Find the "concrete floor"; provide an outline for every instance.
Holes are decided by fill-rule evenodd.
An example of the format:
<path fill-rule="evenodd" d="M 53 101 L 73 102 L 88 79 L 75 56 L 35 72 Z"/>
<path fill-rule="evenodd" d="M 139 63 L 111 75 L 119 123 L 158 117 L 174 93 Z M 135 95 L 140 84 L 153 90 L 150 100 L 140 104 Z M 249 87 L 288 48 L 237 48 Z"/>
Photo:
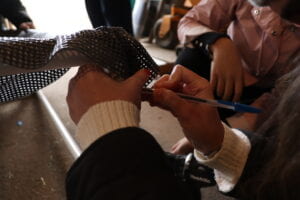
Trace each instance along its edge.
<path fill-rule="evenodd" d="M 64 195 L 64 177 L 66 172 L 73 160 L 60 137 L 56 134 L 57 130 L 48 116 L 46 111 L 37 99 L 36 94 L 18 101 L 0 105 L 0 200 L 13 200 L 20 199 L 31 200 L 38 199 L 63 199 Z"/>
<path fill-rule="evenodd" d="M 45 109 L 41 104 L 36 94 L 24 99 L 0 105 L 0 199 L 6 200 L 25 199 L 23 200 L 65 199 L 64 186 L 64 180 L 65 174 L 73 161 L 72 157 L 58 133 L 58 132 Z M 90 27 L 82 0 L 68 0 L 60 1 L 58 0 L 46 1 L 23 0 L 36 25 L 39 30 L 57 33 L 61 33 L 72 32 Z M 143 103 L 141 114 L 141 126 L 152 133 L 165 150 L 169 150 L 172 145 L 183 136 L 181 129 L 176 119 L 169 113 L 157 108 L 151 108 L 147 103 Z M 77 69 L 75 67 L 60 79 L 42 90 L 59 115 L 68 130 L 74 134 L 76 128 L 74 124 L 70 119 L 65 100 L 67 89 L 68 80 L 75 74 Z M 151 44 L 144 44 L 149 53 L 154 57 L 168 61 L 175 61 L 175 56 L 174 51 L 165 50 Z M 216 188 L 210 188 L 204 192 L 203 199 L 226 199 L 216 192 Z M 68 15 L 64 14 L 68 8 Z"/>

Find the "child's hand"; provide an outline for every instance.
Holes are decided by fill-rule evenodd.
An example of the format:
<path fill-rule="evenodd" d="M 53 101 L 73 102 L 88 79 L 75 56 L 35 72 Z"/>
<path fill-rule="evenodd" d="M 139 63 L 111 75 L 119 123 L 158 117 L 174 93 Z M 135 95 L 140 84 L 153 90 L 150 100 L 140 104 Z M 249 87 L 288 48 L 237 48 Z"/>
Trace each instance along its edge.
<path fill-rule="evenodd" d="M 214 43 L 211 47 L 213 54 L 212 66 L 211 71 L 211 78 L 210 78 L 212 86 L 217 96 L 221 97 L 222 99 L 227 100 L 239 101 L 241 95 L 243 90 L 244 84 L 244 74 L 242 66 L 241 58 L 235 46 L 231 40 L 226 38 L 221 38 Z"/>

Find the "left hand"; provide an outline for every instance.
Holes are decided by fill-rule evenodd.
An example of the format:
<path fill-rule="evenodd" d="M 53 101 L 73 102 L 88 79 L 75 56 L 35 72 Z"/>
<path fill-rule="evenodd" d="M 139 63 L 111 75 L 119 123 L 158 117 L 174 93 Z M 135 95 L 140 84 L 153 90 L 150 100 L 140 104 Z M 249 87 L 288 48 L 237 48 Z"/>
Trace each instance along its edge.
<path fill-rule="evenodd" d="M 101 68 L 96 66 L 90 65 L 86 65 L 81 67 L 80 67 L 76 76 L 70 80 L 69 84 L 69 88 L 67 97 L 67 101 L 69 108 L 69 112 L 71 117 L 73 121 L 77 124 L 85 112 L 92 106 L 98 103 L 108 101 L 117 100 L 121 100 L 128 101 L 134 103 L 139 109 L 141 102 L 141 91 L 143 86 L 147 80 L 149 76 L 149 71 L 144 69 L 139 71 L 131 77 L 124 81 L 118 82 L 112 79 L 108 76 L 102 72 Z"/>
<path fill-rule="evenodd" d="M 211 74 L 210 81 L 212 85 L 214 91 L 218 96 L 224 100 L 228 100 L 239 101 L 241 95 L 243 90 L 244 84 L 244 75 L 241 58 L 237 49 L 234 44 L 230 39 L 226 38 L 221 38 L 214 43 L 211 47 L 213 54 L 213 59 L 211 65 Z"/>
<path fill-rule="evenodd" d="M 35 29 L 35 27 L 33 23 L 34 22 L 24 22 L 20 24 L 18 28 L 24 30 L 31 29 Z"/>

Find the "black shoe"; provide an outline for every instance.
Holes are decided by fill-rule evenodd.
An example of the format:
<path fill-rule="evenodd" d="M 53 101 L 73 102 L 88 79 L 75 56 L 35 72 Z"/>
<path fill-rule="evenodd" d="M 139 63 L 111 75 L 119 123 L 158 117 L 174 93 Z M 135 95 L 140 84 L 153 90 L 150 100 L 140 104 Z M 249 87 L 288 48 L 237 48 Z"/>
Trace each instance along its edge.
<path fill-rule="evenodd" d="M 166 156 L 174 172 L 175 176 L 179 177 L 182 181 L 187 182 L 191 182 L 195 184 L 200 187 L 207 187 L 215 185 L 216 183 L 214 179 L 214 174 L 212 169 L 197 162 L 195 158 L 192 153 L 191 153 L 187 155 L 177 155 L 166 152 Z"/>

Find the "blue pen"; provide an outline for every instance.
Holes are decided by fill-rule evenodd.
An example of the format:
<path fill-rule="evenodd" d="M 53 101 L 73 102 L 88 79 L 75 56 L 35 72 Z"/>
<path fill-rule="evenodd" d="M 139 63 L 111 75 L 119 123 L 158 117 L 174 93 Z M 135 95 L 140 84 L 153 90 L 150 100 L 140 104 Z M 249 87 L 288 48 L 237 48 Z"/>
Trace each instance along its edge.
<path fill-rule="evenodd" d="M 175 93 L 180 97 L 191 101 L 204 103 L 217 107 L 219 107 L 233 110 L 237 112 L 244 112 L 255 113 L 259 113 L 263 111 L 259 109 L 251 106 L 234 102 L 227 101 L 221 100 L 213 100 L 203 99 L 187 95 L 180 93 Z M 153 92 L 153 90 L 149 88 L 143 88 L 143 93 L 146 94 L 152 94 Z"/>

